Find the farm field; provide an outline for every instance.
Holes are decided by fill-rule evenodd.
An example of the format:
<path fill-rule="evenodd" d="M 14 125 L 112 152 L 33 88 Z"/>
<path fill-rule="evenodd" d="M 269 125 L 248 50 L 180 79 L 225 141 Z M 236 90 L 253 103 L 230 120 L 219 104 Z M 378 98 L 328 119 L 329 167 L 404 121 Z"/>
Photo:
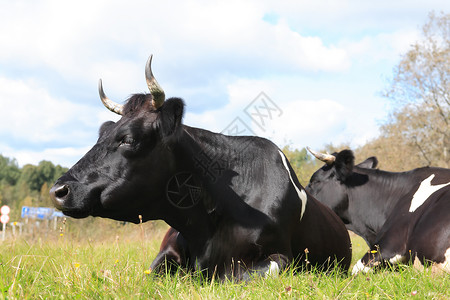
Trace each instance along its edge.
<path fill-rule="evenodd" d="M 429 268 L 421 271 L 410 267 L 402 267 L 395 271 L 388 270 L 366 275 L 348 276 L 310 272 L 294 275 L 291 269 L 278 276 L 267 278 L 256 278 L 246 284 L 241 283 L 210 281 L 205 280 L 199 275 L 156 276 L 148 273 L 148 267 L 158 251 L 159 245 L 166 228 L 166 224 L 150 222 L 140 225 L 118 225 L 120 222 L 104 221 L 87 233 L 81 229 L 79 220 L 71 220 L 70 229 L 65 228 L 45 234 L 24 239 L 23 237 L 11 238 L 0 244 L 0 299 L 200 299 L 379 299 L 450 299 L 450 274 L 433 274 Z M 365 242 L 358 236 L 352 234 L 353 250 L 353 263 L 362 256 L 367 249 Z"/>

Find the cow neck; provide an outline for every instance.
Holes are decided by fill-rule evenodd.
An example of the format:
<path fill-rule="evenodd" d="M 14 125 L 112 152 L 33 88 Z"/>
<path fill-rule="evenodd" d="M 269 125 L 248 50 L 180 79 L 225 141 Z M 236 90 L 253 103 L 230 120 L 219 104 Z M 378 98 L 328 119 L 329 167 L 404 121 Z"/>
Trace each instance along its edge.
<path fill-rule="evenodd" d="M 188 173 L 192 174 L 202 183 L 201 192 L 201 197 L 198 204 L 191 208 L 179 208 L 172 206 L 170 209 L 170 215 L 164 219 L 169 225 L 178 230 L 189 243 L 190 246 L 194 245 L 198 248 L 197 251 L 201 251 L 208 238 L 212 235 L 216 225 L 216 204 L 208 191 L 209 184 L 208 175 L 200 166 L 205 166 L 214 158 L 208 157 L 213 153 L 217 153 L 217 148 L 211 144 L 207 145 L 209 137 L 216 135 L 204 130 L 183 126 L 183 132 L 178 138 L 176 142 L 169 147 L 175 161 L 175 173 Z M 190 249 L 191 252 L 196 252 L 195 249 Z"/>
<path fill-rule="evenodd" d="M 355 174 L 358 176 L 366 176 L 370 179 L 366 184 L 359 186 L 348 188 L 349 199 L 355 212 L 351 213 L 353 226 L 352 230 L 364 236 L 366 240 L 373 241 L 383 225 L 403 196 L 411 190 L 413 185 L 403 173 L 397 173 L 384 171 L 376 169 L 355 168 Z M 358 223 L 366 225 L 367 232 L 360 232 Z M 368 205 L 368 201 L 373 202 Z"/>
<path fill-rule="evenodd" d="M 232 182 L 233 178 L 238 175 L 235 170 L 242 159 L 238 150 L 239 144 L 228 136 L 210 132 L 206 130 L 184 126 L 183 132 L 172 149 L 176 162 L 178 172 L 183 171 L 192 172 L 202 181 L 204 189 L 200 203 L 193 209 L 189 211 L 179 211 L 171 225 L 178 230 L 188 240 L 196 241 L 198 245 L 205 244 L 209 238 L 222 229 L 222 225 L 228 222 L 246 222 L 245 226 L 250 226 L 265 216 L 245 203 L 234 189 Z M 243 219 L 242 214 L 253 217 Z M 187 220 L 190 222 L 187 227 L 183 222 Z"/>

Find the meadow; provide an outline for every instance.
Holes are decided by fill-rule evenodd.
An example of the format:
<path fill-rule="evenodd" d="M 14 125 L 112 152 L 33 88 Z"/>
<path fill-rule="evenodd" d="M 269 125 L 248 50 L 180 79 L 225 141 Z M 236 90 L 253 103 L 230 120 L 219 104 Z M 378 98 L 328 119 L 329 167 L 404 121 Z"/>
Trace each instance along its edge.
<path fill-rule="evenodd" d="M 335 273 L 325 274 L 313 271 L 294 275 L 292 269 L 285 270 L 281 275 L 265 278 L 255 278 L 248 283 L 224 282 L 203 279 L 201 275 L 179 273 L 174 276 L 157 276 L 148 272 L 149 265 L 158 252 L 160 242 L 167 227 L 161 222 L 149 222 L 141 225 L 123 224 L 109 220 L 95 221 L 70 220 L 56 231 L 52 230 L 30 236 L 11 237 L 0 243 L 0 299 L 250 299 L 424 299 L 450 299 L 450 274 L 434 274 L 430 269 L 418 270 L 411 267 L 401 267 L 397 270 L 387 270 L 369 274 L 361 274 L 354 276 Z M 353 265 L 369 248 L 360 237 L 352 234 L 353 250 Z"/>

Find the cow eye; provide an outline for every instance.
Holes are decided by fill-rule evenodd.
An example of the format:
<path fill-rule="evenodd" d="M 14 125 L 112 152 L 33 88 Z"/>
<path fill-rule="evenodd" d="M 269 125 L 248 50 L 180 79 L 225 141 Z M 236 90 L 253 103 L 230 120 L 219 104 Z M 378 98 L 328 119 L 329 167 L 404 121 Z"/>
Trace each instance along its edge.
<path fill-rule="evenodd" d="M 120 141 L 119 146 L 119 147 L 122 146 L 130 146 L 135 144 L 135 140 L 129 136 L 124 136 L 122 140 Z"/>

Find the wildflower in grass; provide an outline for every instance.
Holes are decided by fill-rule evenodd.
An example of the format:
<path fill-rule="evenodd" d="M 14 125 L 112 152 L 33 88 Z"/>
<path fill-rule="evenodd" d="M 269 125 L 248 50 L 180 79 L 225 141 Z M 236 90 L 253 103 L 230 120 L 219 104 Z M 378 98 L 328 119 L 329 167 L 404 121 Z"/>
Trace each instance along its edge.
<path fill-rule="evenodd" d="M 379 251 L 375 250 L 371 250 L 370 252 L 373 254 L 377 253 Z"/>
<path fill-rule="evenodd" d="M 144 274 L 149 275 L 151 273 L 151 269 L 148 269 L 144 271 Z"/>
<path fill-rule="evenodd" d="M 74 267 L 77 268 L 81 267 L 80 266 L 80 263 L 74 263 Z"/>
<path fill-rule="evenodd" d="M 118 263 L 119 261 L 117 258 L 114 263 L 114 266 L 115 268 Z"/>
<path fill-rule="evenodd" d="M 308 248 L 305 248 L 304 253 L 305 251 L 305 258 L 306 256 L 305 260 L 306 264 L 309 264 L 310 263 L 308 259 L 308 256 L 309 252 Z"/>
<path fill-rule="evenodd" d="M 291 286 L 287 286 L 286 288 L 285 286 L 285 292 L 289 295 L 291 295 L 292 291 L 292 287 Z"/>

